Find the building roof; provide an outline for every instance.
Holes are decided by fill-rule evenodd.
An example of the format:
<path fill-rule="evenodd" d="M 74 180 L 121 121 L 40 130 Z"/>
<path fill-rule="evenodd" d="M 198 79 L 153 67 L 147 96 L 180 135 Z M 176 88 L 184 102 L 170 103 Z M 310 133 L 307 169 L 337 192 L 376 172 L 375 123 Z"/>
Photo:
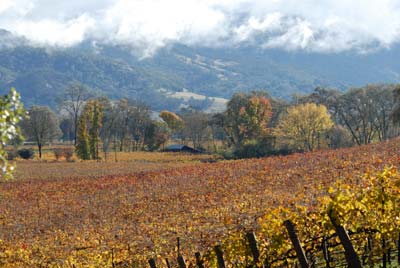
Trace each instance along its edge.
<path fill-rule="evenodd" d="M 168 146 L 163 150 L 166 151 L 180 151 L 196 153 L 200 153 L 200 151 L 193 148 L 189 146 L 181 144 L 173 144 Z"/>
<path fill-rule="evenodd" d="M 184 148 L 188 146 L 181 144 L 173 144 L 168 146 L 164 149 L 167 150 L 182 150 Z M 190 148 L 189 146 L 188 148 Z"/>

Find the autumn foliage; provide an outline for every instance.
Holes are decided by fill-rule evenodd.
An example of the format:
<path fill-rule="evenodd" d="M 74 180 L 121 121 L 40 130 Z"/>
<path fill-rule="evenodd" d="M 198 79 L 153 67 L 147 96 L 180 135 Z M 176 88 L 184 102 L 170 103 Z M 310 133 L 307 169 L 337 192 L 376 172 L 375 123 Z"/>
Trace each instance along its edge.
<path fill-rule="evenodd" d="M 25 114 L 25 110 L 21 101 L 19 93 L 13 88 L 10 91 L 10 93 L 4 96 L 0 97 L 0 181 L 6 179 L 12 178 L 11 174 L 15 167 L 7 161 L 7 154 L 4 149 L 5 145 L 13 139 L 21 138 L 20 131 L 18 124 L 22 118 Z"/>
<path fill-rule="evenodd" d="M 86 104 L 84 108 L 82 113 L 79 118 L 77 135 L 76 142 L 76 152 L 79 157 L 84 160 L 93 159 L 99 159 L 99 155 L 100 131 L 102 124 L 103 108 L 99 100 L 89 100 Z"/>
<path fill-rule="evenodd" d="M 160 116 L 163 120 L 168 126 L 171 130 L 171 131 L 175 132 L 183 128 L 184 124 L 184 122 L 179 116 L 172 112 L 168 111 L 161 111 Z"/>
<path fill-rule="evenodd" d="M 312 151 L 325 146 L 326 140 L 325 134 L 335 125 L 331 119 L 327 109 L 324 105 L 318 105 L 314 103 L 307 103 L 289 107 L 286 114 L 279 123 L 274 134 L 281 138 L 287 138 L 290 140 L 290 144 L 297 150 Z"/>
<path fill-rule="evenodd" d="M 257 159 L 198 164 L 184 167 L 137 172 L 131 175 L 112 175 L 95 178 L 61 178 L 25 179 L 0 184 L 0 267 L 105 267 L 148 266 L 147 258 L 154 258 L 161 265 L 167 257 L 175 266 L 177 252 L 176 237 L 181 237 L 181 252 L 192 264 L 195 251 L 206 252 L 217 243 L 221 243 L 228 259 L 242 264 L 249 260 L 246 249 L 241 243 L 241 235 L 247 230 L 253 230 L 261 237 L 267 237 L 270 231 L 281 235 L 281 224 L 285 215 L 293 218 L 294 222 L 301 226 L 300 237 L 306 238 L 322 230 L 332 231 L 328 228 L 317 228 L 324 220 L 320 211 L 330 204 L 337 207 L 337 212 L 350 211 L 342 219 L 350 223 L 349 228 L 356 229 L 356 224 L 370 224 L 368 217 L 356 222 L 351 221 L 361 210 L 372 217 L 381 218 L 380 212 L 374 209 L 373 204 L 380 198 L 372 185 L 384 183 L 397 186 L 397 179 L 392 182 L 387 178 L 398 178 L 395 168 L 386 169 L 382 175 L 375 175 L 386 166 L 398 167 L 400 159 L 398 152 L 400 148 L 398 139 L 389 142 L 353 148 Z M 261 240 L 263 256 L 283 251 L 289 246 L 284 237 L 277 237 L 272 240 Z M 386 235 L 396 231 L 389 223 L 376 226 Z M 347 193 L 359 200 L 355 207 L 352 202 L 335 202 L 335 198 L 348 198 Z M 398 213 L 388 201 L 386 209 L 390 218 Z M 213 266 L 213 254 L 205 255 Z M 341 197 L 337 189 L 346 189 Z M 339 210 L 342 203 L 349 207 Z M 394 191 L 391 196 L 399 194 Z M 312 223 L 317 218 L 317 224 Z"/>
<path fill-rule="evenodd" d="M 267 133 L 267 126 L 272 114 L 272 108 L 270 102 L 266 97 L 250 94 L 235 94 L 227 104 L 227 109 L 223 115 L 220 123 L 224 130 L 231 144 L 237 147 L 241 146 L 247 141 L 259 138 Z"/>

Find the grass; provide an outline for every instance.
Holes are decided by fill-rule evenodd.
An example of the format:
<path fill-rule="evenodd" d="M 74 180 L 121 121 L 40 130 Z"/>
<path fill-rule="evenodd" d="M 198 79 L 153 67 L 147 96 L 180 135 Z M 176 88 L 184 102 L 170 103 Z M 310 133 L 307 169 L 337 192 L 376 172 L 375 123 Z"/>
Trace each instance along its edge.
<path fill-rule="evenodd" d="M 114 175 L 127 175 L 139 172 L 161 170 L 175 168 L 179 168 L 191 165 L 195 165 L 204 162 L 213 162 L 221 159 L 217 155 L 199 154 L 176 153 L 154 152 L 125 152 L 109 153 L 107 161 L 104 160 L 104 155 L 102 152 L 103 160 L 97 161 L 80 161 L 75 155 L 72 162 L 68 162 L 64 159 L 56 160 L 53 152 L 51 148 L 45 148 L 42 155 L 42 159 L 38 159 L 37 152 L 34 160 L 25 160 L 17 159 L 17 170 L 15 176 L 16 180 L 39 179 L 45 180 L 50 179 L 77 178 L 95 178 Z"/>
<path fill-rule="evenodd" d="M 156 171 L 174 168 L 181 168 L 187 166 L 196 165 L 205 161 L 213 161 L 214 157 L 210 156 L 193 156 L 182 154 L 162 154 L 155 153 L 151 154 L 135 153 L 122 153 L 117 157 L 121 160 L 117 162 L 113 161 L 80 161 L 76 162 L 56 161 L 45 157 L 46 160 L 39 161 L 23 160 L 17 161 L 17 170 L 14 177 L 18 180 L 29 180 L 33 179 L 44 180 L 54 180 L 74 178 L 96 178 L 108 176 L 124 176 L 146 171 Z"/>

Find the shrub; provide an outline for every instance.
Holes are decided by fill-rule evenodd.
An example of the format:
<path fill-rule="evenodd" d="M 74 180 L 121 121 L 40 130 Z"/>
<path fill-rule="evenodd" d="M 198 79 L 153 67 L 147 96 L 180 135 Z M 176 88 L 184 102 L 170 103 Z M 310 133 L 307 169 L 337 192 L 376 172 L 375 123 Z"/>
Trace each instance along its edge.
<path fill-rule="evenodd" d="M 63 157 L 63 149 L 61 148 L 57 148 L 53 150 L 54 155 L 57 161 L 58 160 L 62 157 Z"/>
<path fill-rule="evenodd" d="M 65 159 L 69 162 L 72 161 L 73 156 L 74 154 L 74 150 L 71 148 L 65 148 L 64 151 L 64 155 Z"/>
<path fill-rule="evenodd" d="M 17 151 L 13 150 L 9 151 L 7 151 L 7 160 L 15 160 L 15 158 L 16 158 L 18 154 L 17 155 Z"/>
<path fill-rule="evenodd" d="M 223 153 L 224 159 L 230 159 L 253 158 L 257 158 L 269 156 L 280 155 L 286 155 L 296 152 L 285 145 L 279 147 L 275 147 L 273 137 L 266 136 L 260 138 L 256 140 L 251 140 L 237 147 L 231 148 Z"/>
<path fill-rule="evenodd" d="M 33 159 L 33 158 L 35 154 L 34 150 L 30 148 L 28 149 L 20 149 L 18 150 L 18 154 L 21 158 L 26 159 Z"/>
<path fill-rule="evenodd" d="M 233 152 L 236 158 L 245 158 L 262 157 L 266 155 L 267 155 L 267 153 L 264 147 L 260 146 L 260 144 L 256 141 L 251 141 L 253 142 L 249 142 L 235 149 L 234 152 Z"/>
<path fill-rule="evenodd" d="M 71 161 L 73 156 L 74 152 L 72 148 L 57 148 L 53 150 L 55 157 L 58 160 L 63 157 L 68 161 Z"/>

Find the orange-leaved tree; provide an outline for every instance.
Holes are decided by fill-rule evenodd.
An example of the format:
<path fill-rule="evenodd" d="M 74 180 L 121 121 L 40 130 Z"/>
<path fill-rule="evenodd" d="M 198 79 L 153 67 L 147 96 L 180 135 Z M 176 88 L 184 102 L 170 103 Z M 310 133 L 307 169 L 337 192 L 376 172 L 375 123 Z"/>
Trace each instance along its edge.
<path fill-rule="evenodd" d="M 267 125 L 272 115 L 272 110 L 270 102 L 266 97 L 255 94 L 246 94 L 240 93 L 234 95 L 227 105 L 227 109 L 224 115 L 222 124 L 231 144 L 237 147 L 243 145 L 246 141 L 258 138 L 267 133 Z"/>

